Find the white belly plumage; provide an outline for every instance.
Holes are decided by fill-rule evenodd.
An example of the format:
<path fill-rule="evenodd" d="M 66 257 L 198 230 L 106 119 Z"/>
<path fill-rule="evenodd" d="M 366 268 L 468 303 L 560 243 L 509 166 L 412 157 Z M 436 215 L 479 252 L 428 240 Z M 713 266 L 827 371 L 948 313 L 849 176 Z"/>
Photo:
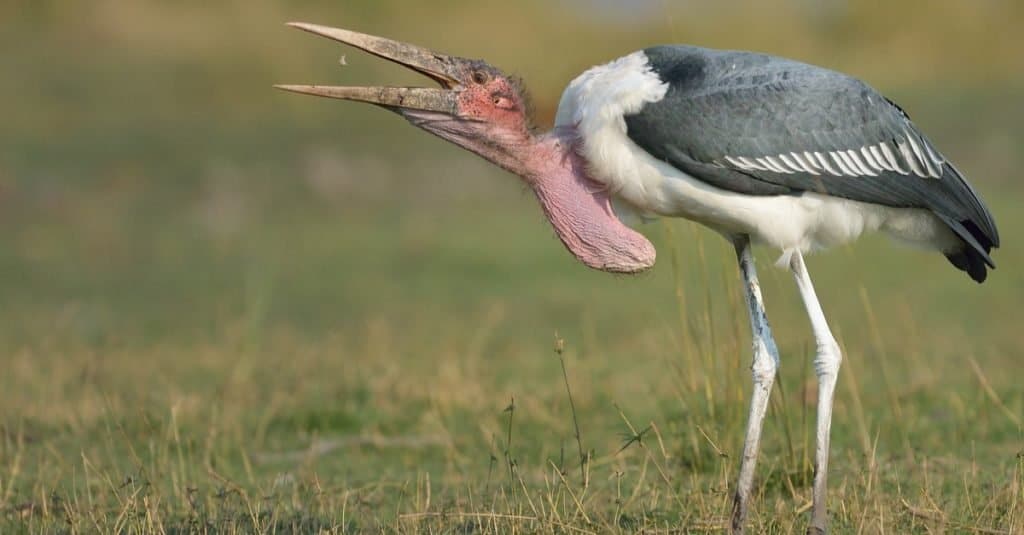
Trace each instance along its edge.
<path fill-rule="evenodd" d="M 711 186 L 653 158 L 630 142 L 627 137 L 623 146 L 633 145 L 628 155 L 620 155 L 615 168 L 621 173 L 625 167 L 632 167 L 634 172 L 612 176 L 601 171 L 608 168 L 607 161 L 589 160 L 594 178 L 606 184 L 618 199 L 615 212 L 625 220 L 649 219 L 653 215 L 682 217 L 696 221 L 724 234 L 747 234 L 755 241 L 784 250 L 797 249 L 805 253 L 846 243 L 869 231 L 881 230 L 907 243 L 942 250 L 952 250 L 958 243 L 952 232 L 931 213 L 921 209 L 887 207 L 814 193 L 778 196 L 751 196 L 727 191 Z"/>
<path fill-rule="evenodd" d="M 795 249 L 808 252 L 848 242 L 867 231 L 882 230 L 905 242 L 945 251 L 953 250 L 959 243 L 949 229 L 927 210 L 881 206 L 813 193 L 778 196 L 750 196 L 720 189 L 699 180 L 652 156 L 638 146 L 627 136 L 624 115 L 637 112 L 645 103 L 661 100 L 668 87 L 647 69 L 647 58 L 641 51 L 584 72 L 568 86 L 559 105 L 555 126 L 575 129 L 580 141 L 579 151 L 588 163 L 592 178 L 606 185 L 617 199 L 615 212 L 626 221 L 657 215 L 682 217 L 696 221 L 725 234 L 746 234 L 756 241 L 787 251 Z"/>

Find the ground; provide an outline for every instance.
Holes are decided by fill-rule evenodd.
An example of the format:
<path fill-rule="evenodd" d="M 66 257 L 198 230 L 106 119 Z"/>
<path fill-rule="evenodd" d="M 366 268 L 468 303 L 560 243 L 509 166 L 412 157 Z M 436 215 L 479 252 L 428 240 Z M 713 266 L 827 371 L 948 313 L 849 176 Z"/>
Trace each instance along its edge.
<path fill-rule="evenodd" d="M 492 195 L 512 202 L 479 201 L 438 212 L 430 203 L 412 203 L 400 214 L 283 199 L 259 221 L 236 222 L 212 219 L 209 203 L 237 203 L 225 191 L 241 185 L 229 176 L 179 213 L 147 214 L 137 206 L 147 200 L 119 189 L 61 203 L 61 216 L 4 237 L 2 422 L 0 497 L 5 531 L 174 531 L 487 532 L 720 531 L 725 524 L 747 409 L 750 347 L 735 267 L 726 242 L 685 222 L 644 227 L 659 247 L 660 265 L 640 277 L 610 276 L 576 266 L 547 229 L 531 199 L 510 184 Z M 1018 533 L 1024 525 L 1021 416 L 1024 400 L 1015 372 L 1023 353 L 1016 318 L 1021 279 L 1012 269 L 996 270 L 990 282 L 979 287 L 934 254 L 899 249 L 881 238 L 809 259 L 822 300 L 846 352 L 833 422 L 830 508 L 835 532 L 953 532 Z M 814 400 L 811 336 L 789 276 L 762 250 L 759 261 L 767 302 L 782 354 L 782 371 L 765 431 L 751 523 L 756 532 L 799 532 L 806 521 L 812 471 Z M 995 203 L 1003 228 L 1014 228 L 1013 211 Z M 1005 267 L 1021 261 L 1020 248 L 996 256 Z"/>

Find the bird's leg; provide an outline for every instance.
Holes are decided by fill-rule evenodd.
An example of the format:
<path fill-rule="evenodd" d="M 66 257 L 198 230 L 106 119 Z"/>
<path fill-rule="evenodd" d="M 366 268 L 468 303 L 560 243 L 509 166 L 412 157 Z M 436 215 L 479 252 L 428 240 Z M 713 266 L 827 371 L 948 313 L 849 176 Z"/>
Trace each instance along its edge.
<path fill-rule="evenodd" d="M 809 535 L 825 534 L 827 522 L 826 498 L 827 486 L 827 469 L 829 453 L 830 429 L 834 391 L 842 358 L 840 349 L 830 330 L 801 255 L 799 251 L 795 251 L 790 259 L 790 266 L 810 320 L 816 343 L 815 371 L 818 379 L 818 405 L 816 431 L 815 473 L 813 487 L 813 506 L 811 523 L 807 531 Z"/>
<path fill-rule="evenodd" d="M 744 291 L 750 319 L 753 338 L 753 362 L 752 366 L 753 388 L 745 441 L 740 466 L 740 471 L 733 503 L 732 520 L 732 532 L 738 534 L 743 532 L 743 527 L 747 514 L 757 458 L 762 427 L 779 361 L 778 351 L 766 316 L 750 243 L 749 237 L 743 236 L 733 240 L 744 285 Z"/>

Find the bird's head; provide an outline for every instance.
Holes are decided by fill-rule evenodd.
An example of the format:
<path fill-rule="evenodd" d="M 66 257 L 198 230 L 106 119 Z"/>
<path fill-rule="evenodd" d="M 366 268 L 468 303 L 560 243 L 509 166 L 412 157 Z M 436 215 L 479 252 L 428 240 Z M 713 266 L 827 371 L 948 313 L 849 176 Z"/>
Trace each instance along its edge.
<path fill-rule="evenodd" d="M 305 23 L 289 23 L 294 27 L 353 46 L 416 71 L 435 81 L 440 87 L 379 87 L 300 85 L 278 85 L 281 90 L 373 104 L 400 114 L 414 125 L 475 153 L 524 178 L 534 191 L 546 216 L 565 246 L 585 265 L 608 272 L 634 273 L 646 270 L 654 264 L 656 254 L 653 245 L 642 235 L 624 225 L 615 215 L 607 189 L 593 181 L 575 150 L 576 136 L 571 132 L 537 136 L 531 130 L 525 93 L 516 80 L 483 61 L 444 55 L 413 45 L 347 30 Z"/>
<path fill-rule="evenodd" d="M 421 47 L 376 36 L 314 24 L 294 22 L 290 26 L 344 43 L 416 71 L 434 80 L 441 87 L 382 87 L 303 85 L 279 85 L 275 87 L 293 92 L 373 104 L 398 113 L 417 126 L 508 168 L 517 149 L 529 139 L 529 119 L 525 95 L 516 79 L 483 61 L 440 54 Z"/>

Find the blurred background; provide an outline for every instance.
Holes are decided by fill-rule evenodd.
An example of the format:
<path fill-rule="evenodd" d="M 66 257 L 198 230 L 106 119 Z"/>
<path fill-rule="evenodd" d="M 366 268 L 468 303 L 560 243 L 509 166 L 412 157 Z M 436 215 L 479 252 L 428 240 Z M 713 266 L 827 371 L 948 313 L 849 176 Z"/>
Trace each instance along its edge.
<path fill-rule="evenodd" d="M 571 0 L 517 3 L 516 9 L 490 2 L 295 2 L 255 0 L 202 3 L 101 0 L 85 2 L 49 0 L 1 4 L 3 65 L 0 75 L 0 224 L 3 309 L 0 336 L 12 348 L 75 328 L 98 340 L 215 335 L 218 328 L 253 313 L 269 326 L 311 330 L 365 318 L 369 308 L 444 298 L 483 301 L 496 291 L 504 298 L 537 300 L 511 287 L 525 283 L 547 291 L 555 281 L 537 268 L 558 269 L 591 290 L 631 283 L 577 269 L 555 241 L 517 181 L 375 109 L 284 94 L 268 89 L 272 83 L 423 83 L 403 69 L 282 26 L 286 20 L 309 20 L 385 35 L 465 56 L 481 57 L 527 80 L 541 125 L 549 126 L 562 89 L 578 72 L 651 43 L 680 42 L 764 51 L 824 65 L 861 77 L 898 102 L 962 169 L 991 205 L 1007 239 L 993 283 L 974 289 L 939 258 L 886 248 L 858 247 L 820 260 L 853 269 L 881 295 L 899 289 L 927 314 L 948 314 L 928 305 L 947 291 L 986 303 L 1011 290 L 1021 295 L 1013 238 L 1021 187 L 1024 63 L 1023 6 L 1010 0 L 931 2 L 928 9 L 857 2 L 629 2 Z M 670 294 L 660 281 L 645 299 L 646 309 L 673 306 Z M 644 229 L 658 240 L 659 224 Z"/>
<path fill-rule="evenodd" d="M 382 35 L 489 62 L 526 79 L 540 125 L 550 126 L 562 87 L 586 68 L 653 44 L 678 43 L 764 51 L 855 74 L 899 103 L 977 188 L 994 213 L 1004 240 L 988 283 L 978 287 L 938 255 L 899 248 L 878 237 L 810 259 L 810 268 L 834 327 L 846 346 L 857 383 L 841 383 L 836 419 L 840 446 L 876 438 L 902 453 L 914 442 L 914 429 L 941 426 L 926 445 L 978 435 L 1001 453 L 1019 447 L 1020 381 L 1024 249 L 1017 238 L 1024 192 L 1024 3 L 1013 0 L 903 2 L 590 0 L 468 2 L 223 0 L 219 2 L 136 0 L 36 0 L 0 2 L 0 367 L 0 424 L 55 446 L 35 458 L 37 479 L 21 479 L 15 495 L 57 488 L 74 472 L 56 452 L 119 449 L 93 437 L 115 420 L 135 439 L 172 414 L 201 441 L 211 427 L 236 440 L 207 446 L 231 459 L 241 441 L 265 453 L 308 443 L 309 434 L 361 434 L 440 428 L 465 451 L 492 448 L 509 397 L 557 412 L 566 402 L 558 361 L 549 357 L 556 331 L 573 357 L 581 412 L 595 444 L 619 443 L 613 401 L 647 419 L 694 410 L 685 402 L 693 392 L 726 413 L 701 412 L 736 439 L 744 416 L 749 344 L 730 249 L 721 239 L 686 222 L 657 222 L 641 228 L 659 247 L 659 265 L 636 279 L 591 272 L 575 264 L 553 235 L 529 192 L 515 179 L 375 108 L 275 92 L 272 83 L 417 84 L 425 82 L 380 60 L 283 26 L 289 20 L 308 21 Z M 811 337 L 788 273 L 772 268 L 773 252 L 762 251 L 761 271 L 792 400 L 803 400 Z M 451 461 L 451 455 L 426 455 L 386 465 L 400 475 L 414 463 Z M 999 405 L 981 388 L 968 360 L 977 361 Z M 350 478 L 361 477 L 350 456 L 336 461 Z M 537 446 L 539 458 L 559 447 L 557 442 Z M 894 405 L 904 419 L 886 420 Z M 537 431 L 550 424 L 535 415 Z"/>

